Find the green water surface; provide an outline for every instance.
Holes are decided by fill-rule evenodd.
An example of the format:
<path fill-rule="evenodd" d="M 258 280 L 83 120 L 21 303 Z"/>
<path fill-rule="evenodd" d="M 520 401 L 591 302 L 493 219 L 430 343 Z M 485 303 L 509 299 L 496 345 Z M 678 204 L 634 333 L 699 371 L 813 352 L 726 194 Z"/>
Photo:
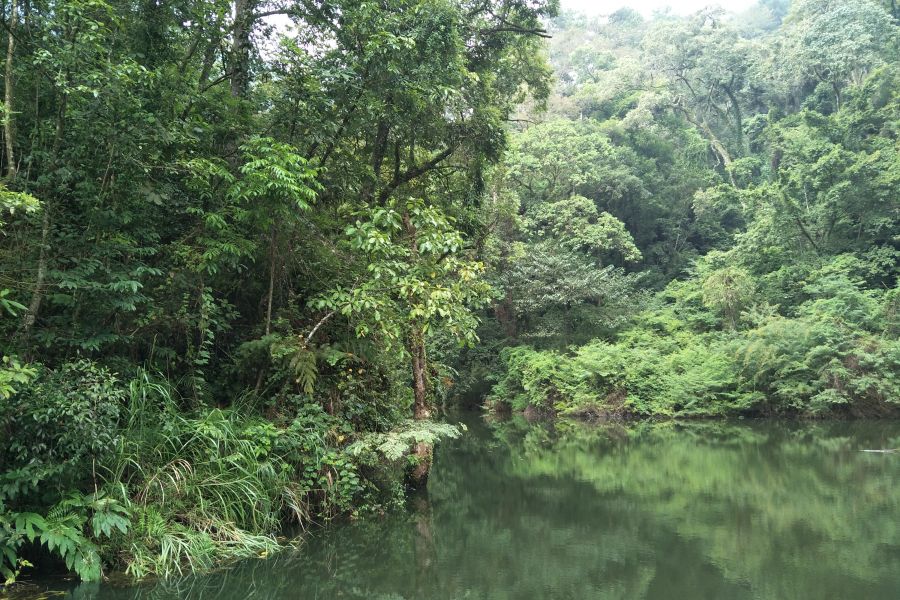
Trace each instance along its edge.
<path fill-rule="evenodd" d="M 900 422 L 826 422 L 742 421 L 707 423 L 642 423 L 626 425 L 595 425 L 557 420 L 530 423 L 519 415 L 502 421 L 462 414 L 469 430 L 461 439 L 439 446 L 428 492 L 383 515 L 339 522 L 309 535 L 299 551 L 264 560 L 245 561 L 218 572 L 174 582 L 119 588 L 106 584 L 84 585 L 69 593 L 75 597 L 101 600 L 150 598 L 271 599 L 562 599 L 900 599 L 900 454 L 859 453 L 862 449 L 900 448 Z"/>

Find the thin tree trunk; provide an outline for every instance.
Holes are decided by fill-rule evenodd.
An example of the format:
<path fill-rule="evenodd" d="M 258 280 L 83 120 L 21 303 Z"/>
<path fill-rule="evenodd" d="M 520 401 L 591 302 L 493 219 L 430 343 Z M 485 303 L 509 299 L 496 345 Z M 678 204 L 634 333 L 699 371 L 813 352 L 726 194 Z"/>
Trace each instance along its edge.
<path fill-rule="evenodd" d="M 418 421 L 430 419 L 432 412 L 429 395 L 429 385 L 427 377 L 427 367 L 424 336 L 424 325 L 418 322 L 413 325 L 410 335 L 410 349 L 412 356 L 412 364 L 414 395 L 413 417 Z M 413 448 L 413 453 L 416 458 L 415 466 L 407 473 L 407 481 L 413 488 L 425 488 L 432 462 L 433 446 L 424 442 L 416 442 Z M 408 214 L 404 213 L 402 220 L 408 235 L 413 260 L 417 261 L 419 257 L 417 242 L 417 229 L 411 222 Z"/>
<path fill-rule="evenodd" d="M 48 266 L 50 222 L 50 214 L 52 206 L 51 200 L 47 196 L 44 200 L 41 235 L 41 241 L 35 287 L 29 307 L 24 317 L 24 338 L 27 340 L 33 327 L 35 319 L 43 299 Z M 55 136 L 48 167 L 51 174 L 55 172 L 55 166 L 60 150 L 64 131 L 67 103 L 67 94 L 61 96 L 57 120 Z"/>
<path fill-rule="evenodd" d="M 14 150 L 13 97 L 13 62 L 15 47 L 15 31 L 17 23 L 17 0 L 12 0 L 10 18 L 8 29 L 8 46 L 5 69 L 5 94 L 4 98 L 5 110 L 4 132 L 6 145 L 7 169 L 7 176 L 9 180 L 15 179 L 16 173 Z"/>
<path fill-rule="evenodd" d="M 384 157 L 386 153 L 390 128 L 386 120 L 381 120 L 378 125 L 375 138 L 373 144 L 373 148 L 369 163 L 373 171 L 373 176 L 364 186 L 361 192 L 361 198 L 364 203 L 370 201 L 374 193 L 374 189 L 377 183 Z"/>
<path fill-rule="evenodd" d="M 818 255 L 820 253 L 820 249 L 811 236 L 803 224 L 798 215 L 794 214 L 795 221 L 799 228 L 806 238 L 810 243 Z M 783 201 L 788 208 L 792 210 L 792 205 L 784 192 L 782 190 L 781 194 Z"/>
<path fill-rule="evenodd" d="M 46 280 L 47 264 L 47 258 L 49 247 L 50 213 L 50 206 L 49 202 L 45 202 L 43 208 L 41 235 L 41 240 L 38 263 L 38 268 L 33 295 L 24 319 L 24 331 L 25 339 L 27 339 L 33 327 L 36 316 L 40 308 L 44 293 L 44 285 Z"/>
<path fill-rule="evenodd" d="M 270 277 L 267 301 L 267 312 L 265 328 L 265 335 L 270 335 L 270 329 L 273 301 L 275 276 L 277 257 L 277 240 L 279 233 L 280 217 L 275 220 L 274 228 L 270 245 Z"/>

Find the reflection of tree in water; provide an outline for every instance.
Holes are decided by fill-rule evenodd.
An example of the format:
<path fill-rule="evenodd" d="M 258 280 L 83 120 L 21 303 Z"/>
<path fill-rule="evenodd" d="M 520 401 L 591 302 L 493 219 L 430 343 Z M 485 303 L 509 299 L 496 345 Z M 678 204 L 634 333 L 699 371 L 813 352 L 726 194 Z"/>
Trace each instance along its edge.
<path fill-rule="evenodd" d="M 436 561 L 434 531 L 432 512 L 427 489 L 418 491 L 412 499 L 412 504 L 415 516 L 413 525 L 414 539 L 414 550 L 416 569 L 416 596 L 422 598 L 427 597 L 428 590 L 432 585 L 434 568 Z"/>
<path fill-rule="evenodd" d="M 125 588 L 80 588 L 79 597 L 92 600 L 302 598 L 341 600 L 348 598 L 400 599 L 637 598 L 893 598 L 900 579 L 897 515 L 900 504 L 900 456 L 859 454 L 854 449 L 900 447 L 900 425 L 893 423 L 791 423 L 787 422 L 641 423 L 598 426 L 566 421 L 529 423 L 519 416 L 503 421 L 472 421 L 466 436 L 438 450 L 428 494 L 411 497 L 408 510 L 349 523 L 342 521 L 309 536 L 297 552 L 235 564 L 222 571 L 173 583 Z"/>
<path fill-rule="evenodd" d="M 547 477 L 588 483 L 608 509 L 620 502 L 629 507 L 622 516 L 632 523 L 643 523 L 642 542 L 656 546 L 668 531 L 674 533 L 698 554 L 684 565 L 713 565 L 726 580 L 750 590 L 754 596 L 766 598 L 864 597 L 894 597 L 890 587 L 897 584 L 900 562 L 896 516 L 900 503 L 900 462 L 858 453 L 857 448 L 897 448 L 900 424 L 887 422 L 830 422 L 814 424 L 770 421 L 673 423 L 592 426 L 574 422 L 530 426 L 522 418 L 492 425 L 493 437 L 509 449 L 506 475 L 534 482 Z M 657 547 L 654 560 L 658 568 L 666 558 Z"/>

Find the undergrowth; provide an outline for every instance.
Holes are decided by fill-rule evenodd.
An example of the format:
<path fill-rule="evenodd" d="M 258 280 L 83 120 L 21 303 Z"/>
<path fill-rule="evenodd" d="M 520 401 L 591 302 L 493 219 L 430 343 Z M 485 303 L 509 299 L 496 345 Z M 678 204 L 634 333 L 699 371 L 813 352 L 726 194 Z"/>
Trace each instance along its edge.
<path fill-rule="evenodd" d="M 379 493 L 373 481 L 384 464 L 399 461 L 410 444 L 459 434 L 453 426 L 406 422 L 382 433 L 356 433 L 347 421 L 327 412 L 319 403 L 296 401 L 289 417 L 283 412 L 276 423 L 264 417 L 251 394 L 235 400 L 229 408 L 185 408 L 189 403 L 165 380 L 142 370 L 127 384 L 95 363 L 80 361 L 53 372 L 37 368 L 31 381 L 0 406 L 0 419 L 6 435 L 0 449 L 0 571 L 9 584 L 30 564 L 26 558 L 41 545 L 84 580 L 100 579 L 104 568 L 118 567 L 137 578 L 153 575 L 168 577 L 214 566 L 224 560 L 269 554 L 284 544 L 280 532 L 376 503 Z"/>
<path fill-rule="evenodd" d="M 703 289 L 697 280 L 671 284 L 656 300 L 656 306 L 638 316 L 613 342 L 599 339 L 565 353 L 536 350 L 526 345 L 502 350 L 503 373 L 489 399 L 520 411 L 530 405 L 555 412 L 706 417 L 746 414 L 818 417 L 883 417 L 900 413 L 900 342 L 897 338 L 896 313 L 897 289 L 882 292 L 865 290 L 844 275 L 824 274 L 803 286 L 808 299 L 785 315 L 776 307 L 760 302 L 741 312 L 739 321 L 732 325 L 730 315 L 717 313 L 704 303 Z"/>

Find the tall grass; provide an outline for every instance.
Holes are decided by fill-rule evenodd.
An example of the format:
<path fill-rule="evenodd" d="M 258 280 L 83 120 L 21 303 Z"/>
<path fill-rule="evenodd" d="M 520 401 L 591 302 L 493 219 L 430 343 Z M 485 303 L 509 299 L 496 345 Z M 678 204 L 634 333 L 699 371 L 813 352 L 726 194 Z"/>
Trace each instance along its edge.
<path fill-rule="evenodd" d="M 162 576 L 181 574 L 184 569 L 210 568 L 217 560 L 258 555 L 272 551 L 277 546 L 276 535 L 282 524 L 292 519 L 304 524 L 309 515 L 305 491 L 298 487 L 295 467 L 279 450 L 277 431 L 241 401 L 229 410 L 211 409 L 185 413 L 173 388 L 163 382 L 156 382 L 144 371 L 129 384 L 129 398 L 120 420 L 122 427 L 116 451 L 102 465 L 102 475 L 119 500 L 132 506 L 133 526 L 117 550 L 129 573 L 139 577 L 153 573 Z"/>

